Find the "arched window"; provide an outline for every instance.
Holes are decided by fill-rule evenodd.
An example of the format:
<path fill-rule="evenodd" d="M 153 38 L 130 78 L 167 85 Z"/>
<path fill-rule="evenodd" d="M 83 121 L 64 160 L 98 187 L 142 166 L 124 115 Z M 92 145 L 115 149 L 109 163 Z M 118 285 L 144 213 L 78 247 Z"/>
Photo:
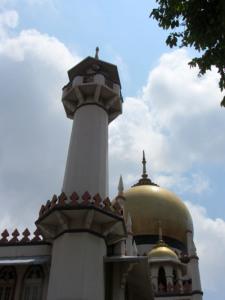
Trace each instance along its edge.
<path fill-rule="evenodd" d="M 22 296 L 22 300 L 41 300 L 42 298 L 43 287 L 44 275 L 43 268 L 42 270 L 41 266 L 33 266 L 29 268 L 28 269 L 24 278 Z"/>
<path fill-rule="evenodd" d="M 3 267 L 0 271 L 0 300 L 13 300 L 16 282 L 16 272 L 15 268 L 10 266 L 11 267 L 6 266 L 8 267 Z"/>
<path fill-rule="evenodd" d="M 158 273 L 158 282 L 159 292 L 165 292 L 167 289 L 167 283 L 166 278 L 165 271 L 163 267 L 160 267 Z"/>

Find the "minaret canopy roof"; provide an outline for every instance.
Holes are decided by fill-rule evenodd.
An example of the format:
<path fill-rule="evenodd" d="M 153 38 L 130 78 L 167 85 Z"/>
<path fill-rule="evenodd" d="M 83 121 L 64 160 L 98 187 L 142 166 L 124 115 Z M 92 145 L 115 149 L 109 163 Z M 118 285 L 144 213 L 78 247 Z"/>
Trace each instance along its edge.
<path fill-rule="evenodd" d="M 93 75 L 95 73 L 99 73 L 104 75 L 104 76 L 112 81 L 117 84 L 121 86 L 119 75 L 118 71 L 117 66 L 107 62 L 88 56 L 88 57 L 83 60 L 78 64 L 72 68 L 68 71 L 69 80 L 71 81 L 77 76 L 82 76 L 90 74 L 92 71 Z"/>

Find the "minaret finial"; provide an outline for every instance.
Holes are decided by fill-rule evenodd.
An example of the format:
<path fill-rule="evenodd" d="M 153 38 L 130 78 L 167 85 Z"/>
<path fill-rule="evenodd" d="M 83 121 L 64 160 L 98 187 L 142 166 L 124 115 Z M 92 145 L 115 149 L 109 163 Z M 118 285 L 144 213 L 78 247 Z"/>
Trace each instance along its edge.
<path fill-rule="evenodd" d="M 122 176 L 121 174 L 120 177 L 118 187 L 118 195 L 119 195 L 123 194 L 124 188 Z"/>
<path fill-rule="evenodd" d="M 99 54 L 98 56 L 99 52 L 99 47 L 97 45 L 95 55 L 95 59 L 99 60 L 97 59 L 99 59 Z"/>
<path fill-rule="evenodd" d="M 143 149 L 143 158 L 142 162 L 143 166 L 143 171 L 142 178 L 145 179 L 148 177 L 146 170 L 146 164 L 145 153 Z"/>

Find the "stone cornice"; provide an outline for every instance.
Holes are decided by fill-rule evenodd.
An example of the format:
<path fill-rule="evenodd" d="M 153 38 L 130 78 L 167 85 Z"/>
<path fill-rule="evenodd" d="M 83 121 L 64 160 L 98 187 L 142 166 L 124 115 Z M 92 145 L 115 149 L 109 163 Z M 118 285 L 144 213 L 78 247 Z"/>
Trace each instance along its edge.
<path fill-rule="evenodd" d="M 102 200 L 99 194 L 92 196 L 86 191 L 80 198 L 75 191 L 69 198 L 63 193 L 58 197 L 54 195 L 51 201 L 49 199 L 46 204 L 41 207 L 38 220 L 37 219 L 36 224 L 43 236 L 45 240 L 53 242 L 52 241 L 66 232 L 88 232 L 102 237 L 109 245 L 125 238 L 127 234 L 121 207 L 117 201 L 113 206 L 108 198 Z"/>

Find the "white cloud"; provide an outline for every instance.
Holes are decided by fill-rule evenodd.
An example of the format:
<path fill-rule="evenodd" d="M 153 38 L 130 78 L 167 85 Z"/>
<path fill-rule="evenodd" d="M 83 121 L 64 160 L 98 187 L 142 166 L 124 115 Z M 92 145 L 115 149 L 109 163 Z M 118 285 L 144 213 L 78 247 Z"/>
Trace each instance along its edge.
<path fill-rule="evenodd" d="M 210 190 L 210 183 L 208 178 L 203 174 L 199 172 L 197 173 L 193 173 L 188 176 L 188 174 L 182 175 L 184 174 L 178 174 L 180 173 L 174 175 L 170 174 L 171 175 L 160 175 L 156 177 L 156 182 L 161 186 L 165 187 L 169 189 L 174 188 L 175 185 L 178 193 L 183 193 L 183 194 L 187 192 L 195 194 L 201 194 Z"/>
<path fill-rule="evenodd" d="M 1 14 L 0 15 L 0 25 L 3 26 L 9 27 L 11 28 L 15 28 L 18 24 L 18 13 L 14 10 L 9 10 L 11 11 L 6 11 Z"/>
<path fill-rule="evenodd" d="M 128 84 L 130 80 L 130 75 L 128 66 L 121 56 L 117 54 L 115 54 L 115 58 L 114 56 L 112 63 L 116 65 L 117 65 L 119 72 L 121 75 L 121 81 L 126 84 Z"/>
<path fill-rule="evenodd" d="M 165 176 L 177 178 L 179 176 L 183 177 L 185 172 L 189 172 L 196 164 L 207 163 L 208 165 L 217 163 L 224 164 L 225 141 L 220 132 L 225 126 L 224 112 L 219 106 L 221 95 L 218 86 L 218 78 L 215 70 L 200 79 L 197 75 L 198 71 L 195 69 L 190 69 L 187 64 L 190 59 L 186 51 L 182 50 L 178 50 L 171 53 L 163 55 L 160 60 L 158 66 L 151 70 L 146 84 L 143 89 L 141 94 L 136 97 L 127 97 L 123 106 L 124 114 L 110 126 L 110 156 L 113 161 L 119 161 L 115 168 L 119 168 L 119 172 L 126 170 L 124 175 L 134 173 L 134 164 L 141 161 L 141 153 L 142 149 L 146 150 L 147 157 L 150 161 L 150 169 L 155 173 L 156 177 Z M 208 184 L 207 180 L 203 180 L 198 190 L 195 189 L 197 193 L 205 190 Z M 199 181 L 200 177 L 192 174 L 193 181 Z M 186 184 L 190 185 L 190 180 L 186 180 Z M 184 186 L 184 190 L 189 188 Z"/>
<path fill-rule="evenodd" d="M 0 14 L 0 39 L 3 39 L 7 37 L 7 32 L 5 31 L 9 28 L 15 28 L 17 26 L 19 18 L 18 13 L 14 10 L 8 10 L 1 13 Z"/>
<path fill-rule="evenodd" d="M 6 26 L 4 32 L 4 39 L 0 40 L 0 86 L 1 94 L 0 101 L 1 105 L 0 118 L 0 137 L 2 142 L 0 146 L 0 198 L 2 202 L 1 219 L 6 215 L 10 216 L 11 222 L 6 221 L 11 227 L 16 226 L 23 227 L 32 226 L 36 218 L 41 204 L 45 202 L 54 193 L 60 193 L 70 131 L 69 127 L 71 123 L 65 116 L 61 102 L 61 88 L 68 81 L 66 71 L 81 59 L 76 55 L 72 55 L 65 45 L 55 38 L 34 30 L 25 30 L 14 36 L 9 37 Z M 7 20 L 7 24 L 12 26 L 13 22 Z M 6 20 L 5 14 L 0 18 Z"/>

